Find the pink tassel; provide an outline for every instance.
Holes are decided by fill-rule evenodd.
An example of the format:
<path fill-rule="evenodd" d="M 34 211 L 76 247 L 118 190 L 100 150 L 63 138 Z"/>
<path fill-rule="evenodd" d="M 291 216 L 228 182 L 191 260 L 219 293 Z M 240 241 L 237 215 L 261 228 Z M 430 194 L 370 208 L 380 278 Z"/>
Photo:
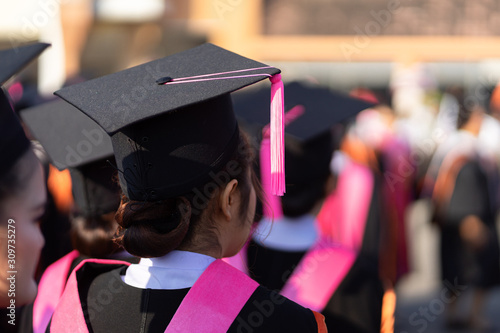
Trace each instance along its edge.
<path fill-rule="evenodd" d="M 280 219 L 283 215 L 281 201 L 277 196 L 272 194 L 271 166 L 270 151 L 270 130 L 269 125 L 266 125 L 262 131 L 263 138 L 260 145 L 260 163 L 261 181 L 264 195 L 267 201 L 263 208 L 265 217 L 275 220 Z M 286 126 L 302 115 L 306 111 L 302 105 L 297 105 L 284 114 L 284 124 Z"/>
<path fill-rule="evenodd" d="M 270 136 L 271 173 L 271 193 L 274 195 L 283 196 L 286 191 L 285 184 L 284 148 L 284 86 L 281 78 L 281 74 L 277 74 L 271 77 L 270 76 L 271 85 Z"/>
<path fill-rule="evenodd" d="M 279 219 L 283 216 L 281 204 L 280 199 L 278 196 L 272 194 L 271 186 L 272 182 L 271 177 L 270 140 L 269 131 L 266 127 L 263 131 L 263 138 L 261 142 L 260 149 L 260 161 L 261 181 L 263 190 L 263 194 L 267 202 L 263 203 L 263 212 L 265 217 L 269 218 L 274 220 Z"/>

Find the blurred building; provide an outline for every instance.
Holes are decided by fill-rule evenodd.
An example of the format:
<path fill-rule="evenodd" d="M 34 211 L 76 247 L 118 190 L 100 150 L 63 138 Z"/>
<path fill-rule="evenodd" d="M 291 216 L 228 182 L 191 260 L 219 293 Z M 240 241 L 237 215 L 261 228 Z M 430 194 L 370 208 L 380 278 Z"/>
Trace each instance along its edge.
<path fill-rule="evenodd" d="M 144 1 L 122 0 L 25 0 L 14 2 L 3 0 L 0 4 L 0 44 L 11 43 L 14 36 L 29 39 L 41 39 L 52 42 L 55 49 L 59 48 L 60 34 L 55 27 L 59 19 L 58 4 L 85 1 L 93 4 L 93 24 L 82 58 L 82 69 L 88 77 L 103 75 L 154 58 L 174 53 L 208 41 L 255 59 L 277 65 L 286 70 L 288 80 L 310 76 L 337 88 L 348 89 L 359 85 L 382 88 L 389 85 L 394 63 L 407 64 L 422 62 L 439 85 L 459 84 L 469 86 L 481 85 L 493 86 L 500 77 L 500 0 L 480 0 L 476 1 L 452 0 L 272 0 L 152 0 Z"/>

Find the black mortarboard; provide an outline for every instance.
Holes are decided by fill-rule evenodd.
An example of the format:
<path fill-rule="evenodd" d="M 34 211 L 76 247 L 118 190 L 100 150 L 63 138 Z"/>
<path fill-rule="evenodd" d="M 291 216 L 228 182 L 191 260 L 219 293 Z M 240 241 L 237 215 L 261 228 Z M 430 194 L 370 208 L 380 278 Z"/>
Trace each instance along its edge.
<path fill-rule="evenodd" d="M 2 163 L 0 163 L 0 178 L 14 165 L 18 158 L 26 152 L 30 145 L 9 100 L 7 93 L 0 86 L 0 154 Z M 3 85 L 5 82 L 22 69 L 31 61 L 39 55 L 49 44 L 38 43 L 31 45 L 18 47 L 18 48 L 0 51 L 0 85 Z"/>
<path fill-rule="evenodd" d="M 34 59 L 40 55 L 50 44 L 42 43 L 35 43 L 17 47 L 12 49 L 0 50 L 0 85 L 2 85 L 31 62 Z"/>
<path fill-rule="evenodd" d="M 119 189 L 118 185 L 114 182 L 113 177 L 116 172 L 108 160 L 114 161 L 111 140 L 101 127 L 74 107 L 62 100 L 58 100 L 20 111 L 21 117 L 35 138 L 42 144 L 52 163 L 60 170 L 69 168 L 71 174 L 73 195 L 79 211 L 85 216 L 96 216 L 116 210 L 120 202 Z"/>
<path fill-rule="evenodd" d="M 289 110 L 298 105 L 303 105 L 305 112 L 300 117 L 286 126 L 285 131 L 287 138 L 293 138 L 301 142 L 305 142 L 313 139 L 317 136 L 331 129 L 333 125 L 340 123 L 365 109 L 373 106 L 373 104 L 331 90 L 325 87 L 298 82 L 285 83 L 285 110 Z M 242 91 L 233 95 L 234 106 L 236 115 L 239 120 L 253 127 L 258 126 L 262 128 L 269 123 L 266 113 L 266 103 L 269 104 L 269 97 L 262 88 L 255 91 Z"/>
<path fill-rule="evenodd" d="M 86 217 L 96 217 L 106 213 L 115 212 L 119 206 L 120 202 L 120 189 L 115 176 L 117 171 L 109 164 L 114 162 L 114 157 L 109 155 L 109 158 L 96 161 L 74 168 L 69 168 L 72 182 L 72 188 L 73 196 L 79 212 Z"/>
<path fill-rule="evenodd" d="M 0 163 L 0 178 L 4 175 L 27 150 L 30 144 L 19 121 L 12 108 L 6 92 L 0 86 L 0 131 L 1 135 L 0 140 L 0 154 L 2 163 Z"/>
<path fill-rule="evenodd" d="M 98 124 L 71 105 L 61 99 L 26 109 L 21 111 L 20 115 L 24 122 L 28 127 L 33 135 L 42 145 L 51 159 L 51 163 L 60 170 L 70 167 L 77 167 L 102 159 L 107 158 L 113 155 L 113 151 L 111 141 L 109 137 Z"/>
<path fill-rule="evenodd" d="M 141 201 L 155 201 L 184 194 L 209 181 L 211 173 L 222 169 L 236 149 L 239 134 L 230 96 L 231 92 L 252 84 L 280 73 L 278 69 L 238 55 L 211 44 L 205 44 L 195 48 L 113 74 L 62 89 L 56 93 L 96 121 L 111 136 L 122 189 L 129 199 Z"/>

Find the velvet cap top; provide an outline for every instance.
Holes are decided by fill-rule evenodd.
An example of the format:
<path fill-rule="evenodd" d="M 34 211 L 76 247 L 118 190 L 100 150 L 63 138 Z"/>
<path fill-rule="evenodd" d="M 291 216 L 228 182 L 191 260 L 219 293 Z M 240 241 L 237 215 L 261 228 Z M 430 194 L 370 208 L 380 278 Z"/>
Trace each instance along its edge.
<path fill-rule="evenodd" d="M 120 202 L 119 187 L 113 180 L 116 171 L 112 166 L 114 160 L 111 140 L 107 134 L 100 126 L 73 106 L 60 99 L 20 111 L 20 116 L 32 134 L 44 148 L 52 164 L 61 170 L 69 167 L 72 181 L 72 191 L 79 213 L 87 217 L 99 216 L 116 210 Z"/>
<path fill-rule="evenodd" d="M 109 136 L 97 123 L 63 100 L 57 98 L 57 100 L 32 107 L 20 111 L 20 116 L 32 134 L 42 145 L 50 158 L 52 164 L 60 170 L 70 167 L 75 168 L 102 159 L 111 157 L 113 153 L 112 145 Z"/>
<path fill-rule="evenodd" d="M 70 103 L 98 123 L 111 138 L 123 193 L 131 200 L 142 201 L 156 201 L 185 194 L 209 181 L 214 173 L 220 170 L 235 152 L 239 136 L 239 131 L 232 107 L 230 93 L 279 73 L 279 69 L 249 59 L 211 44 L 204 44 L 192 49 L 99 78 L 58 90 L 56 94 Z"/>

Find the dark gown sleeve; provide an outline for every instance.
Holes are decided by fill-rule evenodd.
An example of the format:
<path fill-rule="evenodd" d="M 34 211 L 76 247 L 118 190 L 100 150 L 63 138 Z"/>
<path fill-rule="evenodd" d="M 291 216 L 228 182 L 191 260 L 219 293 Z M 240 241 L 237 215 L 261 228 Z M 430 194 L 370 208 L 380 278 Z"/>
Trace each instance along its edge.
<path fill-rule="evenodd" d="M 251 240 L 247 250 L 247 255 L 250 273 L 250 277 L 261 285 L 266 287 L 271 290 L 281 290 L 300 262 L 306 253 L 306 251 L 282 251 L 263 246 Z"/>
<path fill-rule="evenodd" d="M 29 333 L 33 332 L 33 303 L 30 303 L 22 308 L 21 311 L 20 322 L 19 320 L 17 331 L 19 333 Z M 1 332 L 5 332 L 2 329 Z"/>
<path fill-rule="evenodd" d="M 488 183 L 486 175 L 477 162 L 468 162 L 462 167 L 457 176 L 454 189 L 446 212 L 445 224 L 449 227 L 458 227 L 462 220 L 469 215 L 477 215 L 483 222 L 488 223 L 492 218 L 490 208 L 490 201 L 488 191 Z"/>
<path fill-rule="evenodd" d="M 384 289 L 379 273 L 379 259 L 381 216 L 380 179 L 376 176 L 364 233 L 362 246 L 353 265 L 333 294 L 322 313 L 325 317 L 326 323 L 331 332 L 368 333 L 380 331 L 382 305 Z"/>
<path fill-rule="evenodd" d="M 456 179 L 454 189 L 443 222 L 441 237 L 441 267 L 443 280 L 453 281 L 458 278 L 461 283 L 484 288 L 488 288 L 499 283 L 500 279 L 500 267 L 498 263 L 500 259 L 500 253 L 494 215 L 490 200 L 489 187 L 487 175 L 476 160 L 465 164 L 459 172 Z M 475 215 L 482 221 L 489 230 L 487 243 L 480 249 L 474 249 L 464 243 L 459 231 L 459 225 L 467 215 Z"/>

